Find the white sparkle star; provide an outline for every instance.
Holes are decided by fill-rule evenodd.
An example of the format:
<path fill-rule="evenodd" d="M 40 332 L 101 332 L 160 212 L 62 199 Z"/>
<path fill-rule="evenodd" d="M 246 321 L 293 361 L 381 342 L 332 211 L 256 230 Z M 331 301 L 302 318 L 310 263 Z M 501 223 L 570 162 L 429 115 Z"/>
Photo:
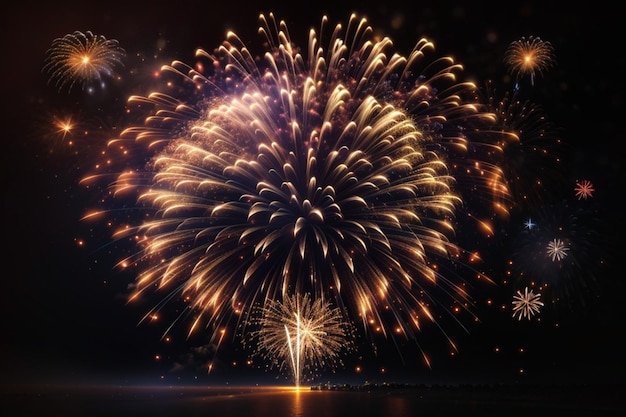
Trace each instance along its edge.
<path fill-rule="evenodd" d="M 517 291 L 517 295 L 514 296 L 513 305 L 513 318 L 517 317 L 519 321 L 525 316 L 529 321 L 534 314 L 539 312 L 540 308 L 544 305 L 540 300 L 540 294 L 534 294 L 532 290 L 529 291 L 527 286 L 523 293 L 519 290 Z"/>
<path fill-rule="evenodd" d="M 561 239 L 555 239 L 548 243 L 547 250 L 547 254 L 551 257 L 552 261 L 559 261 L 566 257 L 569 249 Z"/>

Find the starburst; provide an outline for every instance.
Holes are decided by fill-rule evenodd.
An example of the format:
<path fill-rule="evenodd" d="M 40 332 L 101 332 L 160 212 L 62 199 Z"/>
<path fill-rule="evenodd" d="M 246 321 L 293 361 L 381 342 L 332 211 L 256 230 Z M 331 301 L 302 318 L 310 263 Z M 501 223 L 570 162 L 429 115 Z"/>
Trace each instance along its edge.
<path fill-rule="evenodd" d="M 595 190 L 592 183 L 588 180 L 584 180 L 576 183 L 575 192 L 578 200 L 590 198 L 592 197 Z"/>
<path fill-rule="evenodd" d="M 538 294 L 533 293 L 532 289 L 529 291 L 528 287 L 525 287 L 524 293 L 517 289 L 517 295 L 514 295 L 513 306 L 513 317 L 517 317 L 519 321 L 524 317 L 530 320 L 533 315 L 539 312 L 540 308 L 544 305 L 540 300 L 541 294 L 537 293 Z"/>
<path fill-rule="evenodd" d="M 532 230 L 536 225 L 533 221 L 532 223 L 532 219 L 529 218 L 524 224 L 524 225 L 528 230 Z"/>
<path fill-rule="evenodd" d="M 550 42 L 544 41 L 540 37 L 530 36 L 528 38 L 524 37 L 511 43 L 505 54 L 505 62 L 508 66 L 510 71 L 518 79 L 526 75 L 530 76 L 531 85 L 534 85 L 536 74 L 540 74 L 554 65 L 555 63 L 554 49 Z"/>
<path fill-rule="evenodd" d="M 46 54 L 43 70 L 49 73 L 49 82 L 54 81 L 60 91 L 66 87 L 69 92 L 76 83 L 84 87 L 95 81 L 102 81 L 104 77 L 109 77 L 113 76 L 115 68 L 122 66 L 122 61 L 126 54 L 124 49 L 120 47 L 118 41 L 114 39 L 108 39 L 101 35 L 96 35 L 89 31 L 84 32 L 76 31 L 61 38 L 55 39 Z"/>
<path fill-rule="evenodd" d="M 569 249 L 561 239 L 556 239 L 556 238 L 548 243 L 547 250 L 547 254 L 551 257 L 552 261 L 559 261 L 563 259 L 567 256 L 567 252 Z"/>
<path fill-rule="evenodd" d="M 259 315 L 251 320 L 251 326 L 257 326 L 256 330 L 250 333 L 252 343 L 249 344 L 256 347 L 254 354 L 268 359 L 271 365 L 279 367 L 283 372 L 288 370 L 297 386 L 304 380 L 313 379 L 321 369 L 332 369 L 341 363 L 340 354 L 350 351 L 353 344 L 352 325 L 344 320 L 341 310 L 333 307 L 326 301 L 320 298 L 312 301 L 309 294 L 297 294 L 285 298 L 283 301 L 270 300 L 257 310 Z"/>

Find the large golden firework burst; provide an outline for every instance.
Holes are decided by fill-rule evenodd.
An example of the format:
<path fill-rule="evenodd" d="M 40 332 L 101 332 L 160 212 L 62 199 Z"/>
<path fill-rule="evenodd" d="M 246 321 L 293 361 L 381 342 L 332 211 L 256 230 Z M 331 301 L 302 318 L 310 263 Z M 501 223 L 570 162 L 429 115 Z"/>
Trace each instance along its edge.
<path fill-rule="evenodd" d="M 108 159 L 131 165 L 114 179 L 115 197 L 135 193 L 138 207 L 145 207 L 150 216 L 124 220 L 115 238 L 133 240 L 140 249 L 119 264 L 139 267 L 133 299 L 156 289 L 166 292 L 168 300 L 178 295 L 187 305 L 182 315 L 192 314 L 190 332 L 206 324 L 213 332 L 215 344 L 223 340 L 223 331 L 234 320 L 248 320 L 253 305 L 284 301 L 297 294 L 310 293 L 313 300 L 329 298 L 346 313 L 346 320 L 360 322 L 365 333 L 416 341 L 422 325 L 457 311 L 473 311 L 465 275 L 454 269 L 467 262 L 465 250 L 455 245 L 455 215 L 465 192 L 459 184 L 471 177 L 472 192 L 501 197 L 508 192 L 501 174 L 488 160 L 480 161 L 481 130 L 495 121 L 475 100 L 476 86 L 459 78 L 464 69 L 450 57 L 434 57 L 434 44 L 422 38 L 406 57 L 396 51 L 389 37 L 375 38 L 365 19 L 352 15 L 346 27 L 338 23 L 328 36 L 325 17 L 319 32 L 311 28 L 305 55 L 291 41 L 286 25 L 271 14 L 259 16 L 265 48 L 256 55 L 232 31 L 213 53 L 198 49 L 194 66 L 177 61 L 164 68 L 165 87 L 145 97 L 132 96 L 128 104 L 149 112 L 144 124 L 128 128 L 109 145 Z M 489 280 L 471 267 L 468 272 L 472 279 Z M 84 181 L 89 183 L 107 173 L 96 172 Z"/>

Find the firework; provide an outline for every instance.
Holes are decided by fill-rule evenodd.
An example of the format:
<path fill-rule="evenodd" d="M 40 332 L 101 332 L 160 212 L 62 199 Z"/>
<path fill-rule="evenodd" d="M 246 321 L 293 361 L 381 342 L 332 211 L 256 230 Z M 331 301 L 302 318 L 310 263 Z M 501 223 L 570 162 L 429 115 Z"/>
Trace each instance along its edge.
<path fill-rule="evenodd" d="M 537 225 L 532 221 L 531 217 L 524 222 L 524 226 L 529 230 L 531 230 Z"/>
<path fill-rule="evenodd" d="M 116 173 L 112 195 L 127 203 L 136 196 L 138 217 L 127 209 L 116 237 L 137 243 L 140 249 L 119 263 L 140 269 L 132 299 L 154 290 L 166 292 L 165 302 L 178 296 L 186 303 L 181 316 L 192 315 L 190 333 L 206 325 L 222 341 L 220 331 L 233 320 L 248 321 L 254 304 L 276 309 L 276 302 L 309 293 L 313 303 L 330 298 L 346 317 L 346 321 L 361 322 L 364 333 L 415 341 L 424 323 L 436 322 L 443 316 L 453 317 L 457 310 L 471 312 L 473 304 L 464 273 L 448 273 L 464 263 L 471 254 L 455 244 L 455 215 L 464 191 L 450 172 L 448 162 L 478 166 L 468 150 L 478 147 L 479 127 L 494 121 L 475 100 L 475 85 L 457 80 L 463 69 L 449 57 L 433 58 L 434 44 L 422 38 L 408 57 L 394 52 L 390 38 L 376 38 L 365 20 L 352 15 L 346 28 L 338 23 L 325 46 L 320 44 L 327 20 L 323 18 L 319 38 L 316 30 L 309 31 L 308 56 L 302 55 L 289 38 L 287 27 L 270 15 L 260 17 L 265 49 L 256 57 L 233 32 L 212 54 L 200 49 L 193 67 L 176 60 L 162 72 L 165 90 L 130 98 L 129 103 L 149 112 L 144 124 L 127 128 L 119 138 L 112 140 L 107 155 L 108 167 L 118 162 L 124 173 Z M 485 178 L 485 169 L 468 182 L 501 182 Z M 483 274 L 468 267 L 472 280 L 489 281 Z M 108 175 L 104 170 L 84 179 L 87 184 Z M 473 174 L 459 168 L 459 178 Z"/>
<path fill-rule="evenodd" d="M 84 32 L 76 31 L 61 38 L 55 39 L 46 53 L 43 71 L 49 74 L 49 83 L 53 81 L 60 91 L 66 88 L 70 92 L 76 83 L 84 88 L 94 82 L 101 82 L 104 77 L 112 77 L 116 68 L 121 67 L 125 54 L 124 49 L 120 47 L 118 41 L 113 39 L 108 39 L 101 35 L 95 35 L 90 31 Z"/>
<path fill-rule="evenodd" d="M 533 217 L 533 228 L 522 226 L 517 234 L 512 236 L 513 257 L 511 261 L 512 273 L 518 276 L 517 283 L 524 285 L 536 285 L 551 303 L 560 310 L 575 310 L 586 305 L 597 296 L 598 286 L 598 273 L 605 264 L 609 248 L 606 244 L 600 225 L 598 214 L 594 209 L 564 200 L 558 203 L 542 206 Z"/>
<path fill-rule="evenodd" d="M 587 180 L 583 180 L 576 183 L 575 192 L 576 196 L 579 200 L 584 199 L 591 198 L 595 190 L 591 181 Z"/>
<path fill-rule="evenodd" d="M 563 260 L 567 256 L 567 252 L 569 249 L 561 239 L 557 239 L 555 238 L 548 243 L 546 251 L 547 255 L 554 261 L 558 261 Z"/>
<path fill-rule="evenodd" d="M 540 300 L 541 294 L 535 294 L 531 288 L 530 292 L 526 286 L 523 294 L 519 289 L 514 297 L 513 306 L 513 317 L 517 317 L 519 321 L 524 317 L 530 320 L 533 315 L 539 312 L 540 308 L 544 305 Z"/>
<path fill-rule="evenodd" d="M 283 302 L 276 300 L 270 300 L 259 309 L 259 314 L 250 325 L 257 326 L 257 330 L 249 332 L 256 354 L 268 359 L 272 366 L 276 366 L 285 372 L 287 367 L 297 387 L 302 381 L 313 379 L 321 370 L 332 369 L 341 363 L 340 354 L 349 351 L 353 345 L 353 332 L 352 325 L 344 320 L 344 316 L 338 308 L 333 308 L 324 300 L 319 298 L 312 302 L 309 294 L 297 294 L 286 298 Z"/>
<path fill-rule="evenodd" d="M 524 37 L 511 43 L 506 52 L 504 61 L 513 75 L 518 79 L 528 75 L 533 86 L 536 75 L 540 75 L 545 71 L 555 65 L 555 59 L 554 50 L 551 43 L 543 40 L 539 37 L 529 36 L 528 38 Z"/>

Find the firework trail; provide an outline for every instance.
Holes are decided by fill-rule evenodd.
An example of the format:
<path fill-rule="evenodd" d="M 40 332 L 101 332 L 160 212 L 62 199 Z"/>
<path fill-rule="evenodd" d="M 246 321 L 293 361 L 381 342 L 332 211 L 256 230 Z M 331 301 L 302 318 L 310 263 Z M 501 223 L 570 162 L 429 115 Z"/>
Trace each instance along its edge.
<path fill-rule="evenodd" d="M 84 32 L 76 31 L 61 38 L 55 39 L 46 53 L 43 71 L 49 74 L 49 83 L 54 82 L 60 92 L 65 88 L 69 91 L 78 83 L 83 89 L 93 82 L 101 82 L 104 77 L 112 77 L 117 67 L 122 67 L 126 52 L 119 45 L 117 40 L 107 38 L 101 35 L 96 35 L 89 31 Z"/>
<path fill-rule="evenodd" d="M 223 330 L 233 321 L 248 322 L 254 305 L 270 307 L 300 294 L 311 294 L 312 303 L 329 298 L 344 313 L 346 321 L 360 322 L 364 333 L 416 341 L 424 323 L 433 322 L 455 349 L 453 341 L 438 321 L 442 316 L 455 318 L 452 310 L 472 311 L 471 284 L 456 268 L 468 264 L 469 253 L 455 244 L 455 214 L 463 201 L 463 192 L 498 196 L 508 192 L 505 180 L 488 162 L 480 170 L 480 148 L 491 149 L 492 145 L 480 141 L 482 125 L 492 126 L 495 118 L 477 102 L 474 84 L 457 80 L 463 68 L 448 57 L 433 58 L 434 44 L 422 38 L 407 57 L 395 52 L 390 38 L 377 39 L 365 20 L 352 15 L 346 27 L 339 24 L 328 34 L 324 17 L 319 32 L 311 29 L 305 56 L 292 43 L 286 25 L 271 14 L 259 16 L 264 48 L 257 56 L 233 33 L 212 53 L 199 49 L 193 67 L 177 60 L 163 69 L 164 89 L 146 96 L 130 97 L 129 106 L 147 114 L 145 123 L 127 128 L 107 149 L 107 162 L 83 181 L 93 186 L 115 174 L 109 194 L 121 200 L 120 210 L 101 210 L 106 214 L 124 213 L 116 239 L 128 239 L 139 248 L 120 264 L 139 268 L 133 299 L 159 290 L 166 294 L 155 312 L 177 297 L 187 304 L 179 319 L 190 316 L 190 333 L 207 325 L 217 344 L 223 341 Z M 479 283 L 490 279 L 470 267 L 467 273 Z"/>
<path fill-rule="evenodd" d="M 495 153 L 494 164 L 500 169 L 505 180 L 510 194 L 501 200 L 506 205 L 506 212 L 528 210 L 550 201 L 552 197 L 562 191 L 566 184 L 564 161 L 566 146 L 560 136 L 559 130 L 549 118 L 541 105 L 520 97 L 519 89 L 499 95 L 492 83 L 488 82 L 485 89 L 486 94 L 485 102 L 488 110 L 496 116 L 492 142 L 499 152 Z"/>

